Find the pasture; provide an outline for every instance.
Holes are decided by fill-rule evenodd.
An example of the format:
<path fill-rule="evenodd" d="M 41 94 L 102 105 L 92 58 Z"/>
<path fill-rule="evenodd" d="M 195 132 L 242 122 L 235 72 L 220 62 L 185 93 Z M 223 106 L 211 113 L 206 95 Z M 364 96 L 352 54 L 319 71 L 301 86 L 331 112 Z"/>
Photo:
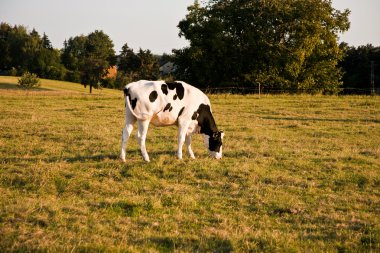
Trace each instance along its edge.
<path fill-rule="evenodd" d="M 147 139 L 147 149 L 151 159 L 150 163 L 143 162 L 135 137 L 130 139 L 127 148 L 127 164 L 119 160 L 121 130 L 124 120 L 123 91 L 97 90 L 91 95 L 80 85 L 43 79 L 40 89 L 29 91 L 19 90 L 16 86 L 17 78 L 0 77 L 0 248 L 2 252 L 25 252 L 34 251 L 57 252 L 101 252 L 105 251 L 144 252 L 380 252 L 380 97 L 352 96 L 265 95 L 260 98 L 255 95 L 210 95 L 211 102 L 218 127 L 226 132 L 223 146 L 224 156 L 222 160 L 210 159 L 199 134 L 193 137 L 193 149 L 197 159 L 192 161 L 184 151 L 184 161 L 176 159 L 177 127 L 158 128 L 150 126 Z"/>

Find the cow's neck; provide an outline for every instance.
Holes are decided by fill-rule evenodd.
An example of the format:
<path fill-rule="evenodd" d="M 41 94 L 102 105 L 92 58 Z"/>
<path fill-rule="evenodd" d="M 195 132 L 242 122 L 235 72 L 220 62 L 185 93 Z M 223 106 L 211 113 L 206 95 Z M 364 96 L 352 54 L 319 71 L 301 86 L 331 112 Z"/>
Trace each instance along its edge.
<path fill-rule="evenodd" d="M 197 121 L 198 119 L 198 125 L 200 128 L 200 133 L 210 136 L 211 136 L 218 131 L 214 118 L 211 112 L 210 107 L 209 105 L 201 104 L 197 110 L 198 116 Z"/>

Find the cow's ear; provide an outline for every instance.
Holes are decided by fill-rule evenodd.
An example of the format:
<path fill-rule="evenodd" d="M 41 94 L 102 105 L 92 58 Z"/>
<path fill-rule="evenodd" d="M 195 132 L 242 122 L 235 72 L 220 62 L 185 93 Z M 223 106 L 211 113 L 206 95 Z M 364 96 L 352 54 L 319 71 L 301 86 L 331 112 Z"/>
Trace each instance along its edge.
<path fill-rule="evenodd" d="M 223 140 L 224 136 L 224 131 L 220 131 L 221 137 Z"/>

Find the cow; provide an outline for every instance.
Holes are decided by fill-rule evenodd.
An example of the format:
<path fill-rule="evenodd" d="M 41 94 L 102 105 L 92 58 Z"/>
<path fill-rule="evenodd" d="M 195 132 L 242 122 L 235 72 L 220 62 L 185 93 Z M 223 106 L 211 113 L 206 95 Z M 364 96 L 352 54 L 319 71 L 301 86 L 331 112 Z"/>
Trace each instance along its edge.
<path fill-rule="evenodd" d="M 121 153 L 120 158 L 125 162 L 125 158 L 126 154 L 125 147 L 132 132 L 134 123 L 138 121 L 138 129 L 137 138 L 144 161 L 150 162 L 149 156 L 146 150 L 145 142 L 149 124 L 156 126 L 163 126 L 178 125 L 178 144 L 177 157 L 182 160 L 182 148 L 184 143 L 186 144 L 188 153 L 191 158 L 195 159 L 191 146 L 192 134 L 199 133 L 203 135 L 204 142 L 209 151 L 211 157 L 218 159 L 222 159 L 222 140 L 224 136 L 223 131 L 219 131 L 217 127 L 213 116 L 209 99 L 202 91 L 182 81 L 169 82 L 161 81 L 150 81 L 142 80 L 126 85 L 124 89 L 125 113 L 125 123 L 122 130 L 121 147 Z"/>

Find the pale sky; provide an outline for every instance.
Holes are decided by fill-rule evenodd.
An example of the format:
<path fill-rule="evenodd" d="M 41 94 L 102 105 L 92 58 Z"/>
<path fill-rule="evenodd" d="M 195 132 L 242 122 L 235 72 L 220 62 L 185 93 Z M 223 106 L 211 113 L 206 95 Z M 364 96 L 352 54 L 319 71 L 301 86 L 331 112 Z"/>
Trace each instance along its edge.
<path fill-rule="evenodd" d="M 86 35 L 96 30 L 102 30 L 109 35 L 115 46 L 115 50 L 118 54 L 122 46 L 126 43 L 136 51 L 140 48 L 149 49 L 155 54 L 170 53 L 172 49 L 180 49 L 189 44 L 184 38 L 179 38 L 177 25 L 186 15 L 188 6 L 192 4 L 195 0 L 115 0 L 111 1 L 95 0 L 0 0 L 0 22 L 6 22 L 12 25 L 25 25 L 30 31 L 34 28 L 41 34 L 46 33 L 55 48 L 62 48 L 64 40 L 83 34 Z M 341 40 L 353 46 L 364 45 L 370 43 L 376 46 L 380 46 L 380 30 L 378 26 L 380 22 L 380 0 L 333 0 L 333 7 L 341 10 L 347 8 L 351 10 L 350 20 L 351 24 L 350 30 L 341 36 Z"/>

